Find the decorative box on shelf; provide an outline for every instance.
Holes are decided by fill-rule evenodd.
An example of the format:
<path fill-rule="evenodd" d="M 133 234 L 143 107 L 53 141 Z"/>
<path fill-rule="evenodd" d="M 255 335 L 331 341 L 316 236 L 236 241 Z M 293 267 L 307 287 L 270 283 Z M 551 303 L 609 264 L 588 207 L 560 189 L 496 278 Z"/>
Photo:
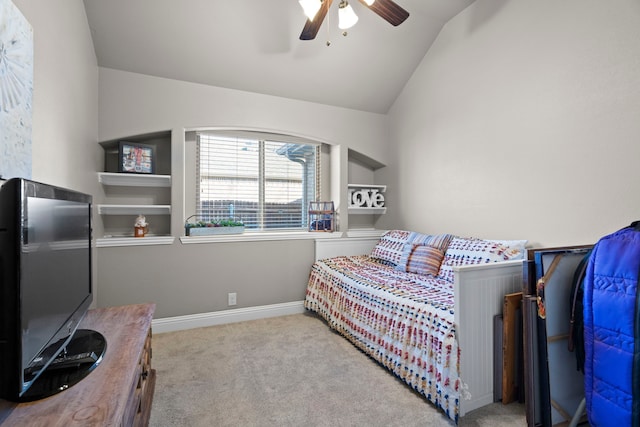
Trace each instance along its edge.
<path fill-rule="evenodd" d="M 309 231 L 325 231 L 330 232 L 334 231 L 335 225 L 335 211 L 333 202 L 310 202 L 309 207 Z"/>
<path fill-rule="evenodd" d="M 187 218 L 185 222 L 185 236 L 203 236 L 218 235 L 239 234 L 243 233 L 245 228 L 243 223 L 234 219 L 212 220 L 207 221 L 205 220 L 198 220 L 191 222 L 188 221 L 196 215 Z"/>

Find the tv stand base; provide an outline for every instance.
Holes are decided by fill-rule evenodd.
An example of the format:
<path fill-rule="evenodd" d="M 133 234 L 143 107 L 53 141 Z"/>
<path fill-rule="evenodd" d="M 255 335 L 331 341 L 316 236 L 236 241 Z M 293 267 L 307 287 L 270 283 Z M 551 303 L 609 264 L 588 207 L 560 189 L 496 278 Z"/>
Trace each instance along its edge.
<path fill-rule="evenodd" d="M 101 361 L 106 350 L 106 340 L 102 334 L 96 331 L 85 329 L 78 329 L 67 345 L 65 353 L 56 357 L 22 396 L 19 401 L 27 402 L 41 399 L 63 391 L 76 384 L 84 378 L 96 368 Z"/>

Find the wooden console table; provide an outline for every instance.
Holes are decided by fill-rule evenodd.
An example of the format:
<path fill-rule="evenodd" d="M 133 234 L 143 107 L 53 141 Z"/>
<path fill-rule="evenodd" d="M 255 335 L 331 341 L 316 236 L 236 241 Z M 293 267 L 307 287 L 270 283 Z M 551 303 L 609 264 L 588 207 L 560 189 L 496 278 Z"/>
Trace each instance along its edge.
<path fill-rule="evenodd" d="M 151 322 L 155 308 L 155 304 L 141 304 L 119 307 L 90 310 L 80 324 L 80 328 L 95 330 L 103 334 L 107 341 L 107 348 L 102 362 L 85 378 L 67 390 L 41 400 L 25 403 L 15 403 L 0 399 L 0 423 L 1 427 L 16 426 L 68 427 L 79 426 L 144 426 L 148 424 L 155 385 L 155 370 L 151 369 Z"/>

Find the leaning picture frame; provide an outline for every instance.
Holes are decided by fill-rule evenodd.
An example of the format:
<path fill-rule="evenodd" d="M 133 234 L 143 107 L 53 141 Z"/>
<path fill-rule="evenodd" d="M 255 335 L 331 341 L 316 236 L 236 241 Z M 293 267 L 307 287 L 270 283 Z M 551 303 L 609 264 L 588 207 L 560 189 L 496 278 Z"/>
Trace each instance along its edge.
<path fill-rule="evenodd" d="M 119 141 L 118 160 L 118 172 L 125 173 L 154 174 L 155 172 L 155 147 L 151 145 L 137 143 L 125 141 Z"/>

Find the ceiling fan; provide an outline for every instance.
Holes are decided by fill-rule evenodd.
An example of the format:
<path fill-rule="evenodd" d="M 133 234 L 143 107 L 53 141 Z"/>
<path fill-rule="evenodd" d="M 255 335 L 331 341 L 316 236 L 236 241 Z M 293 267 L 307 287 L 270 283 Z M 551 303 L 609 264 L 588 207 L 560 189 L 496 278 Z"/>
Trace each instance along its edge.
<path fill-rule="evenodd" d="M 333 0 L 298 0 L 308 18 L 300 36 L 300 40 L 313 40 L 316 36 L 331 5 Z M 408 18 L 409 13 L 392 0 L 358 0 L 361 4 L 374 12 L 394 26 L 398 26 Z M 359 19 L 349 4 L 347 0 L 340 0 L 339 7 L 339 27 L 344 30 L 353 26 Z"/>

